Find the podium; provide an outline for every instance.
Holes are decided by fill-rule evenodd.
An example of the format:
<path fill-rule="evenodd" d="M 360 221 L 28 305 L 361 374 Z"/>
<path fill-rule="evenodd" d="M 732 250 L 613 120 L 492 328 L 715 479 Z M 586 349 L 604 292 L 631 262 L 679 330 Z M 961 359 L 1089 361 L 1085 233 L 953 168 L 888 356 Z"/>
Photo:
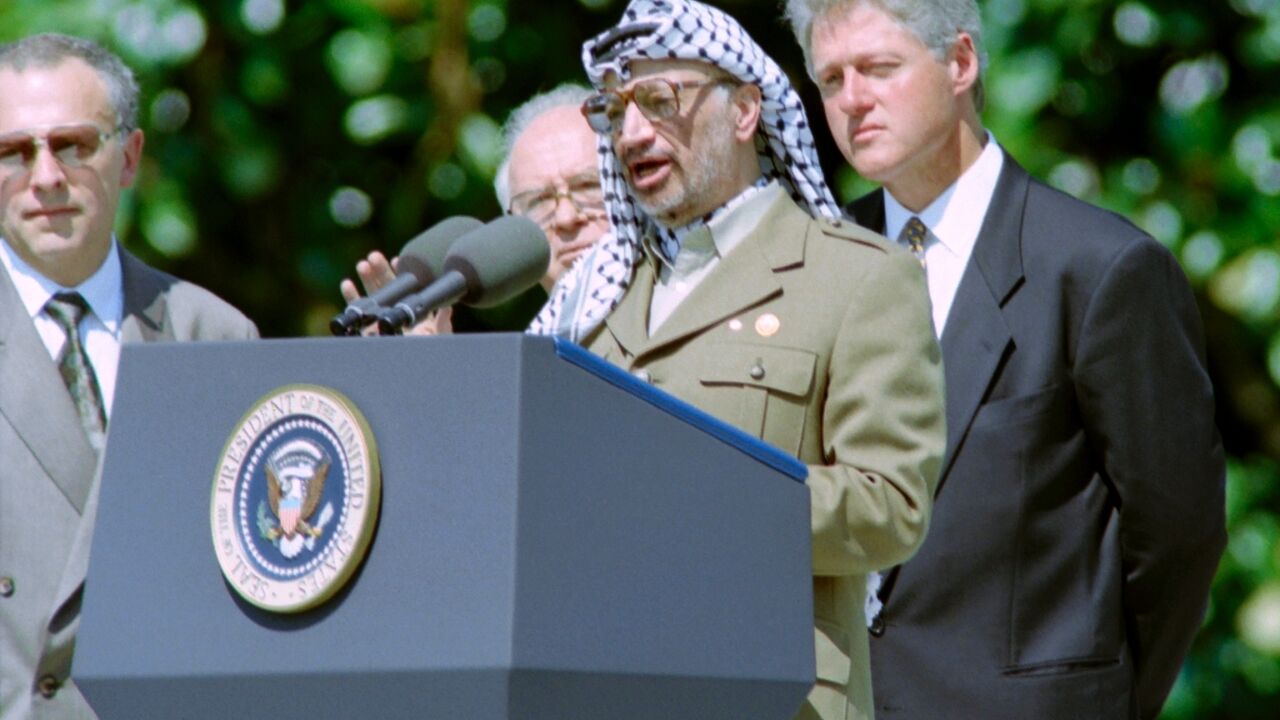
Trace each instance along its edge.
<path fill-rule="evenodd" d="M 515 334 L 446 337 L 268 340 L 254 342 L 141 344 L 124 347 L 72 676 L 101 718 L 222 718 L 233 717 L 527 719 L 790 719 L 814 681 L 808 494 L 799 462 L 664 394 L 568 343 Z M 210 535 L 210 493 L 228 435 L 254 402 L 279 387 L 300 383 L 330 387 L 349 398 L 367 419 L 380 455 L 382 486 L 378 527 L 361 567 L 338 594 L 316 609 L 294 614 L 271 613 L 242 600 L 223 577 Z"/>

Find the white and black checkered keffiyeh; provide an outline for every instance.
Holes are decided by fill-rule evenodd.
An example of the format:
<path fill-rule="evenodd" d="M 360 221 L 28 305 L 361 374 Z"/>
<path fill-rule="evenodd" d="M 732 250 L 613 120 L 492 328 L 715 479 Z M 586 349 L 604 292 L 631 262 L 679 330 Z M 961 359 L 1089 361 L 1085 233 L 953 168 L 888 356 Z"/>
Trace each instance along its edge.
<path fill-rule="evenodd" d="M 730 15 L 696 0 L 632 0 L 618 25 L 583 43 L 583 63 L 594 86 L 601 87 L 609 71 L 624 82 L 630 78 L 629 65 L 634 60 L 693 60 L 715 65 L 742 82 L 758 85 L 762 94 L 761 120 L 756 139 L 762 173 L 769 179 L 777 179 L 799 204 L 815 216 L 838 217 L 840 212 L 826 184 L 816 153 L 812 133 L 800 99 L 784 72 Z M 654 223 L 636 205 L 609 136 L 599 136 L 598 153 L 606 204 L 612 230 L 555 285 L 548 301 L 529 328 L 529 333 L 559 336 L 578 342 L 595 329 L 620 301 L 631 280 L 640 255 L 642 239 Z"/>

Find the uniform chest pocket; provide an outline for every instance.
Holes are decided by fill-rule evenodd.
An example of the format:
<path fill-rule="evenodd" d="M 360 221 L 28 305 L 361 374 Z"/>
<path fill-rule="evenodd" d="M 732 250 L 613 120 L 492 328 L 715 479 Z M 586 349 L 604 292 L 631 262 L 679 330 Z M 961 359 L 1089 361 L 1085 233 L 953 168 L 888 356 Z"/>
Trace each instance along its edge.
<path fill-rule="evenodd" d="M 712 413 L 767 442 L 794 455 L 798 452 L 805 431 L 806 411 L 814 394 L 814 379 L 817 357 L 815 353 L 801 349 L 749 344 L 724 343 L 711 346 L 697 369 L 697 377 L 710 402 L 722 411 Z"/>

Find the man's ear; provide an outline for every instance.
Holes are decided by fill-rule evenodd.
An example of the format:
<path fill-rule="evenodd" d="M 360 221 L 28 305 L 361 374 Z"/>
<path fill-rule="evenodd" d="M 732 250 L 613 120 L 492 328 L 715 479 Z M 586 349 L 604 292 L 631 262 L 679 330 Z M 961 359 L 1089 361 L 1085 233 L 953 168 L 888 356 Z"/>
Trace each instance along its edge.
<path fill-rule="evenodd" d="M 953 85 L 954 95 L 959 96 L 969 93 L 977 82 L 980 74 L 980 60 L 972 38 L 968 33 L 959 32 L 949 54 L 948 67 Z"/>
<path fill-rule="evenodd" d="M 144 132 L 140 129 L 134 129 L 127 137 L 124 142 L 124 162 L 121 169 L 120 184 L 121 188 L 127 188 L 133 185 L 139 169 L 144 145 Z"/>
<path fill-rule="evenodd" d="M 757 131 L 761 113 L 762 95 L 759 87 L 754 84 L 743 84 L 734 88 L 731 97 L 731 102 L 738 112 L 735 119 L 734 130 L 735 138 L 742 142 L 754 142 L 754 137 Z"/>

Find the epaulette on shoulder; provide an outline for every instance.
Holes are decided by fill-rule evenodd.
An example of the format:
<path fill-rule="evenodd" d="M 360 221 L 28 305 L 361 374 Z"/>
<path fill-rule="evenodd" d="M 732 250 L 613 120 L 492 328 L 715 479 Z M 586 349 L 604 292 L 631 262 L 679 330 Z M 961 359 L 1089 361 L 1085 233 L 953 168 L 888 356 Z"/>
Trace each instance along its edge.
<path fill-rule="evenodd" d="M 821 217 L 816 219 L 817 223 L 823 234 L 837 239 L 854 242 L 887 252 L 891 246 L 888 240 L 881 235 L 847 218 L 833 218 Z"/>

